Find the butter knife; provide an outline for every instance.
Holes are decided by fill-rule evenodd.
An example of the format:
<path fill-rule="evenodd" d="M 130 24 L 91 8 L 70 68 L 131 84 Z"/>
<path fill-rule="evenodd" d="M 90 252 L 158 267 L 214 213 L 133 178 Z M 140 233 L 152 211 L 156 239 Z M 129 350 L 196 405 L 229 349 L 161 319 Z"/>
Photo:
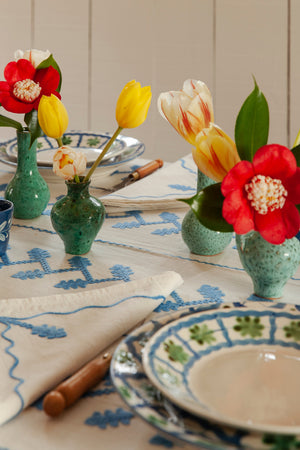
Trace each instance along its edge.
<path fill-rule="evenodd" d="M 109 193 L 112 193 L 129 185 L 134 182 L 143 178 L 151 174 L 163 166 L 163 161 L 160 159 L 156 159 L 140 167 L 131 173 L 123 180 L 118 184 L 112 187 L 111 189 L 102 188 L 100 188 Z"/>

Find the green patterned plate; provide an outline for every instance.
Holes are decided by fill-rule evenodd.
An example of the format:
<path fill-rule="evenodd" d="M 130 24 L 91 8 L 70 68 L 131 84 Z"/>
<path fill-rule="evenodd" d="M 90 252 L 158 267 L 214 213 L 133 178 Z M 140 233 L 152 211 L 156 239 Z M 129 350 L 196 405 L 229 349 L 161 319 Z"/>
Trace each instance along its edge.
<path fill-rule="evenodd" d="M 151 382 L 170 400 L 183 409 L 200 417 L 227 426 L 266 433 L 279 433 L 283 435 L 300 435 L 300 314 L 296 307 L 291 305 L 281 309 L 271 309 L 257 303 L 240 308 L 225 308 L 215 311 L 199 312 L 167 324 L 154 334 L 145 347 L 143 354 L 144 369 Z"/>

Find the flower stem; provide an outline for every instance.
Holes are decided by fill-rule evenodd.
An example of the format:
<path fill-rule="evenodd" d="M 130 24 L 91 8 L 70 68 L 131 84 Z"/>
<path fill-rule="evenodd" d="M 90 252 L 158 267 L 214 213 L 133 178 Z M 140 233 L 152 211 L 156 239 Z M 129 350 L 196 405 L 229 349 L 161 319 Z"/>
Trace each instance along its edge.
<path fill-rule="evenodd" d="M 62 137 L 60 137 L 56 139 L 57 142 L 59 147 L 62 147 L 63 146 Z"/>
<path fill-rule="evenodd" d="M 118 127 L 118 128 L 115 132 L 102 151 L 92 166 L 89 170 L 83 181 L 83 182 L 87 182 L 107 152 L 110 148 L 113 143 L 123 128 L 122 127 Z"/>

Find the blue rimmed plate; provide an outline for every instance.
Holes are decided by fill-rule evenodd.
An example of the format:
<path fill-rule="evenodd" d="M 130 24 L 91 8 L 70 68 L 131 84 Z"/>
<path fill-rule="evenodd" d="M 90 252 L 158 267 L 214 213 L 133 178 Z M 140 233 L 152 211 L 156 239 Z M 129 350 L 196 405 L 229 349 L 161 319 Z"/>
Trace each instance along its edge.
<path fill-rule="evenodd" d="M 63 138 L 63 144 L 79 150 L 87 155 L 87 167 L 90 167 L 97 158 L 107 142 L 112 137 L 110 133 L 72 131 L 65 134 Z M 119 135 L 101 162 L 101 167 L 113 166 L 127 162 L 142 155 L 145 149 L 144 144 L 135 138 Z M 53 155 L 56 148 L 57 150 L 57 144 L 56 140 L 44 136 L 37 139 L 37 163 L 40 168 L 52 168 L 53 162 Z M 5 149 L 5 155 L 4 162 L 16 165 L 17 157 L 17 139 L 14 138 L 0 144 L 1 147 Z M 3 152 L 2 157 L 3 160 Z"/>
<path fill-rule="evenodd" d="M 143 362 L 145 371 L 150 380 L 163 394 L 180 407 L 200 417 L 237 428 L 249 429 L 265 433 L 300 434 L 300 312 L 296 310 L 295 306 L 278 311 L 264 308 L 259 305 L 251 305 L 246 308 L 231 308 L 216 312 L 196 313 L 166 325 L 151 338 L 143 352 Z"/>
<path fill-rule="evenodd" d="M 171 324 L 180 317 L 189 318 L 191 313 L 204 314 L 221 314 L 236 311 L 262 310 L 270 317 L 274 312 L 275 318 L 282 314 L 289 315 L 286 329 L 288 342 L 299 342 L 299 314 L 300 308 L 294 305 L 287 305 L 270 302 L 246 302 L 234 304 L 220 304 L 194 308 L 188 312 L 178 312 L 154 319 L 135 330 L 124 339 L 115 351 L 111 366 L 111 374 L 114 385 L 122 398 L 135 413 L 149 424 L 153 426 L 168 438 L 175 442 L 179 440 L 198 447 L 213 450 L 230 449 L 265 450 L 269 449 L 284 450 L 291 450 L 300 444 L 300 434 L 280 434 L 277 429 L 273 434 L 253 429 L 245 429 L 232 426 L 228 426 L 195 415 L 177 406 L 172 402 L 158 389 L 152 383 L 145 372 L 142 362 L 142 356 L 148 341 L 166 325 Z M 299 399 L 299 389 L 294 395 Z M 285 380 L 286 385 L 289 380 Z"/>

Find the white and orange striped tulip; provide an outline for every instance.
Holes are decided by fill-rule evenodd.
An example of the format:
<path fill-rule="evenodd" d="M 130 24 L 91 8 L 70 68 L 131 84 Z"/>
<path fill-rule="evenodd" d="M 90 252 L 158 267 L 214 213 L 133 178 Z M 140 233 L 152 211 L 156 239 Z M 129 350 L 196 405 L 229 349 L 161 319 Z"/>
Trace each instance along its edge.
<path fill-rule="evenodd" d="M 192 149 L 193 158 L 199 170 L 213 180 L 217 182 L 221 182 L 225 176 L 240 160 L 235 144 L 229 136 L 220 128 L 212 122 L 209 127 L 201 131 L 197 136 L 195 140 L 195 148 Z"/>
<path fill-rule="evenodd" d="M 179 91 L 172 91 L 161 93 L 158 99 L 158 108 L 161 115 L 169 121 L 169 122 L 182 137 L 188 142 L 193 145 L 195 145 L 195 138 L 202 129 L 209 127 L 210 122 L 214 121 L 212 98 L 211 94 L 207 86 L 203 82 L 189 79 L 184 82 L 183 89 Z"/>

